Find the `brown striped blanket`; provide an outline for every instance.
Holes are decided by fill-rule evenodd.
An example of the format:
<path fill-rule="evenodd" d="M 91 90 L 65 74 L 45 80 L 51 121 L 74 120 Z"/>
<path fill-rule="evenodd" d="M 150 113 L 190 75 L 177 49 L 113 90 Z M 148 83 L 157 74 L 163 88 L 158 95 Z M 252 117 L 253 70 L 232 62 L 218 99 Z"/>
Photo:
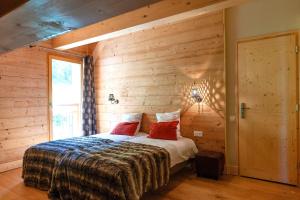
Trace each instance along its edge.
<path fill-rule="evenodd" d="M 53 173 L 53 177 L 49 193 L 49 198 L 53 199 L 76 200 L 98 200 L 138 200 L 146 192 L 155 190 L 167 184 L 169 180 L 170 168 L 170 154 L 164 149 L 159 147 L 129 142 L 114 142 L 105 144 L 98 146 L 93 146 L 78 150 L 70 151 L 63 155 L 55 167 Z"/>
<path fill-rule="evenodd" d="M 33 146 L 26 150 L 23 159 L 23 167 L 22 176 L 24 180 L 25 185 L 34 187 L 38 188 L 42 190 L 49 190 L 51 183 L 54 168 L 61 159 L 63 155 L 67 153 L 75 150 L 79 150 L 90 147 L 95 146 L 100 146 L 104 144 L 110 143 L 114 142 L 111 140 L 103 139 L 95 137 L 90 136 L 86 137 L 79 137 L 61 140 L 59 140 L 43 143 Z"/>

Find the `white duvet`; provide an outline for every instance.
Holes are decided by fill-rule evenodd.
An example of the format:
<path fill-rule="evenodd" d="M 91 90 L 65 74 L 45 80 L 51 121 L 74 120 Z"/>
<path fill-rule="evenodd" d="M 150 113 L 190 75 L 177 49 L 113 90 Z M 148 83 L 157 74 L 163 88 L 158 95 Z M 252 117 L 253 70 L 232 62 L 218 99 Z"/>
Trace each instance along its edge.
<path fill-rule="evenodd" d="M 194 158 L 196 153 L 198 152 L 198 150 L 193 140 L 183 137 L 179 137 L 178 140 L 169 140 L 155 139 L 147 138 L 147 134 L 145 133 L 140 132 L 134 136 L 120 135 L 115 135 L 108 133 L 103 133 L 95 135 L 93 136 L 99 137 L 104 139 L 108 139 L 112 140 L 116 142 L 124 141 L 128 141 L 138 143 L 151 145 L 160 147 L 165 149 L 169 152 L 171 161 L 171 167 L 175 166 L 175 165 L 183 162 L 186 161 L 191 158 Z"/>
<path fill-rule="evenodd" d="M 165 149 L 169 152 L 171 161 L 171 167 L 175 166 L 175 165 L 183 162 L 186 161 L 191 158 L 194 158 L 196 153 L 198 152 L 198 150 L 195 144 L 191 139 L 183 137 L 179 137 L 178 140 L 169 140 L 155 139 L 147 138 L 147 136 L 142 136 L 134 138 L 129 141 L 132 142 L 151 145 L 161 147 Z"/>
<path fill-rule="evenodd" d="M 133 139 L 139 137 L 148 135 L 146 133 L 140 132 L 138 133 L 134 136 L 123 135 L 119 135 L 108 133 L 102 133 L 94 135 L 92 136 L 97 137 L 99 137 L 103 139 L 109 139 L 115 142 L 125 141 Z"/>

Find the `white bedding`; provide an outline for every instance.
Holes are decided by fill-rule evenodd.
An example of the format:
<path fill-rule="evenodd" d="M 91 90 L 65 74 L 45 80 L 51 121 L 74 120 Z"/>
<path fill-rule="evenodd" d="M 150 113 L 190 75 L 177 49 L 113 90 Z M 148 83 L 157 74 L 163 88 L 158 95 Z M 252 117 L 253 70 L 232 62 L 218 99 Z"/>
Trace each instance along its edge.
<path fill-rule="evenodd" d="M 134 136 L 121 135 L 117 135 L 109 133 L 102 133 L 94 135 L 92 136 L 97 137 L 99 137 L 103 139 L 109 139 L 114 141 L 115 142 L 125 141 L 133 139 L 137 137 L 145 136 L 148 134 L 141 132 L 138 133 Z"/>
<path fill-rule="evenodd" d="M 165 149 L 169 152 L 171 161 L 171 167 L 175 166 L 175 165 L 180 163 L 186 161 L 191 158 L 194 158 L 196 153 L 198 152 L 198 150 L 193 140 L 183 137 L 178 137 L 178 140 L 169 140 L 155 139 L 147 138 L 148 134 L 141 132 L 140 132 L 134 136 L 120 135 L 116 135 L 108 133 L 103 133 L 94 135 L 95 137 L 99 137 L 103 139 L 108 139 L 112 140 L 116 142 L 124 141 L 128 141 L 138 143 L 151 145 L 160 147 Z"/>
<path fill-rule="evenodd" d="M 198 152 L 198 150 L 195 144 L 191 139 L 183 137 L 179 137 L 177 141 L 175 140 L 167 140 L 155 139 L 147 138 L 147 136 L 141 136 L 139 137 L 133 138 L 128 141 L 132 142 L 151 145 L 152 145 L 164 148 L 165 149 L 169 152 L 171 161 L 171 167 L 175 166 L 175 165 L 180 163 L 186 161 L 191 158 L 194 158 L 196 153 Z"/>

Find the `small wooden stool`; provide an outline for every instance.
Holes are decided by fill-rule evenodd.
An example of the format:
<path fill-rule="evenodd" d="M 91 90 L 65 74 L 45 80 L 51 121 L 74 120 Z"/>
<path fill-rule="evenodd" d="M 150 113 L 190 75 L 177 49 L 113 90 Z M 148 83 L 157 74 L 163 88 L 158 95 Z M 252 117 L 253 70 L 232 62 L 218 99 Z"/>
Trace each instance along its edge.
<path fill-rule="evenodd" d="M 195 158 L 196 164 L 197 177 L 202 177 L 211 178 L 217 180 L 222 174 L 223 173 L 225 160 L 224 155 L 223 153 L 210 151 L 200 151 L 196 156 L 196 160 Z"/>

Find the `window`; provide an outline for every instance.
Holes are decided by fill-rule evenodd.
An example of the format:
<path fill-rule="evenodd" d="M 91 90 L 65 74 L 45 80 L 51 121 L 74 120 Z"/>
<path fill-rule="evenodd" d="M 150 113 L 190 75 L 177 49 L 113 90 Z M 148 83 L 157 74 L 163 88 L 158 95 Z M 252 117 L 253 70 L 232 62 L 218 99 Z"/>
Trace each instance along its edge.
<path fill-rule="evenodd" d="M 79 136 L 82 136 L 81 117 L 82 88 L 82 65 L 80 60 L 73 60 L 54 56 L 50 56 L 50 89 L 50 107 L 51 135 L 51 139 L 55 140 Z"/>

